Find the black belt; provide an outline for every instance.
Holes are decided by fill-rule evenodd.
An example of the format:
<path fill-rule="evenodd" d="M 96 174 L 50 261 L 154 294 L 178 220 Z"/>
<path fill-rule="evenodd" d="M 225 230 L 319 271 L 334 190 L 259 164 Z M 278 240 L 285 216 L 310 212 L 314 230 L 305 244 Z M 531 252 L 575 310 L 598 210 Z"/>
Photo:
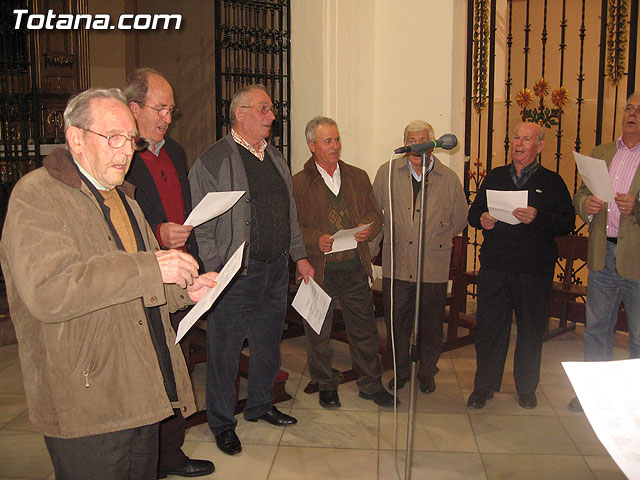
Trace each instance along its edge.
<path fill-rule="evenodd" d="M 618 238 L 616 237 L 607 237 L 607 242 L 609 242 L 617 245 Z"/>

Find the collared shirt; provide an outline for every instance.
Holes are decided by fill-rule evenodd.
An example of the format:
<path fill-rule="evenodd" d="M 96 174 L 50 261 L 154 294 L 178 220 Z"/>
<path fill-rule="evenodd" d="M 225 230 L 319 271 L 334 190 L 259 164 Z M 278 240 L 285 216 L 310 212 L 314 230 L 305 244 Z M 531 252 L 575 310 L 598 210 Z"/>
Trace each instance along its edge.
<path fill-rule="evenodd" d="M 341 177 L 339 164 L 336 164 L 336 168 L 333 175 L 329 175 L 327 171 L 316 163 L 314 163 L 326 185 L 333 193 L 336 197 L 339 193 L 341 185 Z"/>
<path fill-rule="evenodd" d="M 629 149 L 623 141 L 622 136 L 617 139 L 617 149 L 609 167 L 609 174 L 614 192 L 620 192 L 624 193 L 628 192 L 639 165 L 640 163 L 640 143 Z M 614 202 L 608 203 L 606 237 L 617 237 L 618 233 L 621 214 L 617 204 Z"/>
<path fill-rule="evenodd" d="M 240 144 L 260 160 L 262 161 L 264 160 L 265 152 L 267 145 L 268 145 L 265 139 L 261 140 L 259 147 L 257 150 L 243 138 L 232 128 L 231 133 L 232 137 L 236 143 Z"/>
<path fill-rule="evenodd" d="M 103 191 L 108 191 L 109 189 L 103 186 L 93 177 L 72 157 L 74 162 L 79 169 L 82 174 L 89 180 L 96 189 Z"/>
<path fill-rule="evenodd" d="M 523 188 L 523 187 L 529 179 L 536 172 L 540 165 L 535 159 L 533 162 L 522 169 L 518 178 L 516 166 L 513 162 L 510 167 L 510 172 L 515 186 L 519 189 Z"/>
<path fill-rule="evenodd" d="M 165 143 L 165 139 L 163 137 L 163 139 L 155 144 L 155 147 L 148 139 L 147 142 L 147 149 L 157 157 L 159 156 L 161 148 L 162 148 Z"/>
<path fill-rule="evenodd" d="M 422 173 L 418 174 L 413 167 L 409 158 L 407 158 L 409 169 L 414 179 L 419 182 L 421 181 Z M 428 173 L 429 169 L 433 169 L 433 165 L 435 165 L 435 160 L 433 156 L 433 154 L 430 155 L 429 163 L 426 167 Z"/>

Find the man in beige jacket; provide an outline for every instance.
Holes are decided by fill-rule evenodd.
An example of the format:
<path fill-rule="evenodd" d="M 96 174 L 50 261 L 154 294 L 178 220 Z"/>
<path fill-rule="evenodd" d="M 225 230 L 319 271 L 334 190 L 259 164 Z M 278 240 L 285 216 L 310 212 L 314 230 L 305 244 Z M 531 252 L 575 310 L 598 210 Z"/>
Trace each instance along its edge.
<path fill-rule="evenodd" d="M 389 162 L 379 168 L 373 185 L 375 197 L 384 214 L 383 273 L 383 299 L 387 329 L 387 348 L 391 352 L 391 306 L 390 295 L 393 278 L 393 294 L 394 340 L 397 363 L 397 382 L 389 381 L 389 388 L 402 388 L 410 376 L 409 343 L 413 328 L 413 315 L 415 304 L 416 276 L 420 214 L 425 218 L 424 250 L 421 285 L 419 332 L 420 363 L 418 373 L 421 392 L 432 393 L 436 387 L 434 378 L 438 370 L 437 363 L 440 355 L 452 242 L 452 238 L 467 226 L 467 201 L 461 184 L 456 174 L 437 159 L 430 151 L 427 155 L 428 173 L 425 196 L 425 211 L 420 213 L 420 195 L 422 154 L 411 153 L 394 160 L 391 169 L 391 204 L 393 208 L 393 239 L 391 235 L 391 213 L 389 193 Z M 432 126 L 425 121 L 417 120 L 407 125 L 404 131 L 404 145 L 410 145 L 430 142 L 435 138 Z M 394 264 L 391 271 L 391 248 L 393 244 Z"/>
<path fill-rule="evenodd" d="M 159 250 L 153 233 L 133 197 L 133 186 L 123 181 L 135 149 L 141 146 L 134 119 L 119 89 L 101 90 L 91 89 L 71 99 L 64 113 L 67 149 L 57 149 L 44 160 L 44 166 L 26 175 L 16 184 L 11 195 L 0 247 L 0 258 L 6 282 L 11 316 L 16 330 L 30 420 L 44 436 L 58 479 L 148 479 L 157 477 L 158 422 L 178 409 L 187 417 L 196 409 L 186 366 L 169 320 L 169 313 L 200 299 L 215 283 L 215 272 L 198 276 L 198 264 L 189 254 L 176 250 Z"/>

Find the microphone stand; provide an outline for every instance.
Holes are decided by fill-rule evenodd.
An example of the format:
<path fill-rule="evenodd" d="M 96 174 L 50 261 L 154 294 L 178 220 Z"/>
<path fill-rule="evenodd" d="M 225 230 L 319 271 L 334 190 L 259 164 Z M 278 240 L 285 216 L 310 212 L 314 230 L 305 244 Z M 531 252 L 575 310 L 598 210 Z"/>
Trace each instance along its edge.
<path fill-rule="evenodd" d="M 431 151 L 422 153 L 421 180 L 420 215 L 419 226 L 419 236 L 417 260 L 416 273 L 416 289 L 413 334 L 413 341 L 410 351 L 411 370 L 410 379 L 410 398 L 407 428 L 407 445 L 405 459 L 405 480 L 411 480 L 411 469 L 413 449 L 413 439 L 416 393 L 415 383 L 416 377 L 416 367 L 417 363 L 420 359 L 420 348 L 418 342 L 420 305 L 421 285 L 424 249 L 424 241 L 425 195 L 427 179 L 433 168 L 433 163 L 426 171 L 427 153 L 431 155 Z"/>

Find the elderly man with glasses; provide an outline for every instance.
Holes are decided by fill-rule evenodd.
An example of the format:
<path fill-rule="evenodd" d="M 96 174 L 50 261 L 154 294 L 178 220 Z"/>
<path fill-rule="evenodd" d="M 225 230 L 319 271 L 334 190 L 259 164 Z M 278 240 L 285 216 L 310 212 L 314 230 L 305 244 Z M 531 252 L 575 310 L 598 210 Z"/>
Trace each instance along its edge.
<path fill-rule="evenodd" d="M 215 273 L 198 275 L 198 262 L 186 252 L 160 249 L 133 195 L 133 186 L 124 180 L 135 149 L 142 147 L 133 116 L 120 89 L 102 90 L 91 89 L 70 100 L 64 112 L 67 149 L 57 149 L 43 161 L 44 166 L 23 177 L 13 189 L 1 241 L 0 258 L 7 287 L 11 318 L 16 328 L 30 420 L 43 435 L 58 479 L 126 479 L 155 478 L 157 474 L 158 442 L 158 422 L 179 408 L 185 416 L 196 411 L 187 369 L 169 320 L 169 313 L 200 299 L 215 283 Z"/>
<path fill-rule="evenodd" d="M 606 203 L 594 196 L 583 183 L 574 197 L 575 212 L 589 225 L 588 262 L 589 271 L 586 306 L 586 330 L 584 336 L 584 361 L 607 361 L 612 359 L 614 327 L 617 321 L 620 302 L 624 302 L 629 330 L 629 358 L 640 358 L 640 227 L 634 215 L 636 206 L 635 202 L 640 190 L 640 93 L 634 93 L 627 99 L 622 118 L 622 135 L 615 141 L 597 146 L 592 152 L 592 156 L 606 161 L 615 195 L 614 203 Z M 568 403 L 571 411 L 582 411 L 581 403 L 575 398 Z"/>
<path fill-rule="evenodd" d="M 186 167 L 186 157 L 183 148 L 174 140 L 167 135 L 167 130 L 178 110 L 175 105 L 173 90 L 168 81 L 158 72 L 150 68 L 140 68 L 131 73 L 127 80 L 124 93 L 136 120 L 140 135 L 146 140 L 143 149 L 135 152 L 127 180 L 136 186 L 135 197 L 153 230 L 160 246 L 165 249 L 175 248 L 189 253 L 196 258 L 198 253 L 195 238 L 191 233 L 193 227 L 183 225 L 192 208 L 190 190 Z M 189 459 L 182 451 L 186 429 L 186 419 L 177 410 L 174 415 L 160 423 L 159 478 L 164 478 L 169 474 L 192 477 L 210 474 L 214 471 L 214 465 L 208 460 Z M 171 314 L 171 322 L 175 330 L 189 310 L 182 310 Z M 191 331 L 181 342 L 183 352 L 188 363 Z"/>
<path fill-rule="evenodd" d="M 306 282 L 315 273 L 308 260 L 298 223 L 290 173 L 283 155 L 266 141 L 276 114 L 268 92 L 263 85 L 249 85 L 235 93 L 230 104 L 231 132 L 204 152 L 189 173 L 194 204 L 210 192 L 241 190 L 246 192 L 230 210 L 195 229 L 200 256 L 206 269 L 223 266 L 240 245 L 244 245 L 243 268 L 209 312 L 207 328 L 207 384 L 206 391 L 208 424 L 222 452 L 232 455 L 241 452 L 241 443 L 235 432 L 235 386 L 240 354 L 246 333 L 250 347 L 248 397 L 243 416 L 250 421 L 262 420 L 278 426 L 295 424 L 296 419 L 278 410 L 273 404 L 273 388 L 280 366 L 280 343 L 284 326 L 289 286 L 288 257 L 296 262 L 297 269 Z"/>

